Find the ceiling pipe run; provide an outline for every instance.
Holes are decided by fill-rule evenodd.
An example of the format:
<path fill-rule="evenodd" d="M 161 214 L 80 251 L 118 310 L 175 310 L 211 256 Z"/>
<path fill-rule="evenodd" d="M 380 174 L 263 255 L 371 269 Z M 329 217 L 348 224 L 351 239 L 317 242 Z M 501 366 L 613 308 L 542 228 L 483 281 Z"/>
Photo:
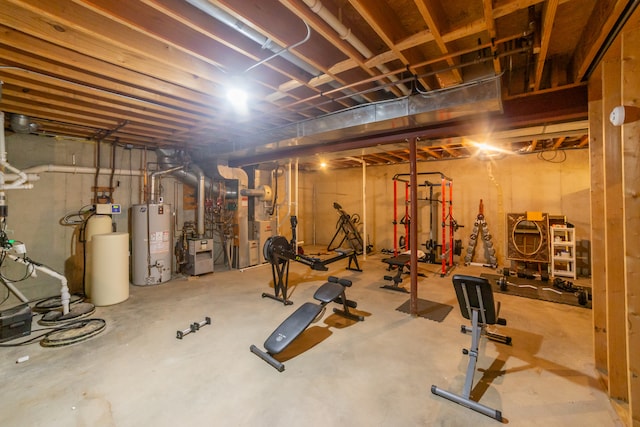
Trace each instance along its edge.
<path fill-rule="evenodd" d="M 341 38 L 351 44 L 365 59 L 369 59 L 374 56 L 373 52 L 359 39 L 330 11 L 318 0 L 302 0 L 306 5 L 336 31 Z M 405 96 L 411 93 L 410 89 L 403 84 L 398 84 L 397 87 L 402 91 Z M 384 74 L 390 73 L 390 70 L 383 64 L 375 66 Z M 393 82 L 397 82 L 398 78 L 393 75 L 389 75 L 388 78 Z"/>
<path fill-rule="evenodd" d="M 303 61 L 289 51 L 292 47 L 284 48 L 252 28 L 249 27 L 228 13 L 216 6 L 206 0 L 187 0 L 187 2 L 201 11 L 212 17 L 253 41 L 261 46 L 262 49 L 266 49 L 289 62 L 314 77 L 324 74 L 324 73 L 311 65 Z M 356 95 L 352 97 L 362 104 L 368 101 L 363 97 Z M 328 83 L 332 87 L 338 89 L 340 86 L 337 82 L 333 81 Z M 247 71 L 265 61 L 264 60 L 259 63 L 249 68 Z M 283 93 L 277 92 L 283 97 L 287 95 Z M 272 102 L 279 98 L 272 97 Z"/>

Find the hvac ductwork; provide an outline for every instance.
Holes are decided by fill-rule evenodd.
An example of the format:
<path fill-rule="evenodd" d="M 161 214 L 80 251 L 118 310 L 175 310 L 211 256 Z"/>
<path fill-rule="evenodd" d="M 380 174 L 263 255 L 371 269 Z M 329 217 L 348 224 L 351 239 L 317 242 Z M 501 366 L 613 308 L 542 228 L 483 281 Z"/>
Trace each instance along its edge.
<path fill-rule="evenodd" d="M 35 132 L 38 130 L 38 125 L 30 120 L 32 119 L 27 116 L 19 114 L 12 114 L 10 120 L 10 125 L 12 130 L 17 133 L 22 134 L 27 134 Z"/>
<path fill-rule="evenodd" d="M 449 89 L 413 95 L 403 98 L 364 105 L 269 131 L 255 136 L 251 147 L 244 150 L 236 150 L 233 154 L 233 158 L 241 158 L 249 155 L 253 156 L 271 152 L 293 146 L 319 145 L 361 136 L 373 135 L 390 130 L 398 131 L 414 129 L 467 116 L 476 115 L 483 112 L 502 111 L 500 76 L 493 76 L 488 78 L 472 82 Z"/>

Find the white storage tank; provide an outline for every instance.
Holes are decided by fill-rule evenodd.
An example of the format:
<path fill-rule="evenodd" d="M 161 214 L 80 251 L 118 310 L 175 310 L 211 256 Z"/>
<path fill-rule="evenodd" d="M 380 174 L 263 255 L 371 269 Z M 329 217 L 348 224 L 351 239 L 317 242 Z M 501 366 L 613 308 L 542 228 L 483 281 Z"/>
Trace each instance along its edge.
<path fill-rule="evenodd" d="M 92 260 L 93 256 L 92 239 L 94 235 L 107 234 L 112 232 L 112 218 L 108 215 L 93 215 L 87 220 L 84 233 L 85 248 L 84 279 L 84 292 L 90 299 L 92 296 L 92 280 L 93 276 L 92 269 Z"/>
<path fill-rule="evenodd" d="M 137 285 L 152 285 L 162 283 L 171 279 L 172 254 L 171 211 L 169 204 L 146 204 L 131 206 L 132 273 L 132 284 Z"/>

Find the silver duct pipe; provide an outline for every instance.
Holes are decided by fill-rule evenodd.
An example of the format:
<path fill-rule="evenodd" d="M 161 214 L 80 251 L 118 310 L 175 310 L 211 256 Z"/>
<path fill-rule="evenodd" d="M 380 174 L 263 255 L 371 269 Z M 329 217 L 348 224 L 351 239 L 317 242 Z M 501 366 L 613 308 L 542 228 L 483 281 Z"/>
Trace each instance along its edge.
<path fill-rule="evenodd" d="M 156 153 L 159 166 L 165 169 L 160 172 L 170 173 L 180 181 L 197 189 L 197 233 L 199 238 L 203 237 L 205 233 L 204 219 L 205 203 L 205 193 L 208 188 L 217 193 L 220 191 L 219 186 L 215 183 L 206 180 L 205 175 L 201 168 L 194 164 L 189 164 L 189 171 L 185 170 L 183 165 L 178 165 L 175 156 L 175 150 L 157 149 Z M 153 187 L 153 180 L 151 184 Z"/>
<path fill-rule="evenodd" d="M 4 112 L 0 111 L 0 168 L 10 171 L 16 174 L 18 178 L 14 181 L 10 183 L 5 183 L 5 178 L 4 171 L 0 169 L 0 206 L 5 206 L 5 199 L 4 190 L 11 189 L 29 189 L 33 188 L 33 184 L 29 183 L 27 174 L 9 164 L 7 157 L 4 129 L 5 117 Z"/>
<path fill-rule="evenodd" d="M 21 134 L 27 134 L 35 132 L 38 130 L 38 125 L 32 122 L 28 116 L 19 114 L 11 114 L 10 124 L 11 128 L 14 132 Z"/>

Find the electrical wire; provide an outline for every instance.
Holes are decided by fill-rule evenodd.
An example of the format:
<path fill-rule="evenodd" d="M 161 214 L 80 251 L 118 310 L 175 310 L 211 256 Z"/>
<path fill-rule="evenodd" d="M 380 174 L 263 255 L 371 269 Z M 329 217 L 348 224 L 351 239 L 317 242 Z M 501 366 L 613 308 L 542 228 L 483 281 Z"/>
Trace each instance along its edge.
<path fill-rule="evenodd" d="M 25 273 L 21 278 L 17 279 L 11 278 L 5 275 L 0 271 L 0 278 L 7 281 L 12 283 L 16 283 L 25 280 L 31 276 L 35 270 L 34 264 L 38 265 L 34 263 L 26 256 L 22 259 L 26 261 L 25 266 Z M 0 255 L 0 268 L 2 267 L 6 258 L 6 252 L 2 251 Z"/>
<path fill-rule="evenodd" d="M 4 304 L 9 298 L 11 294 L 8 288 L 5 287 L 6 289 L 7 294 L 6 295 L 0 302 L 0 305 Z"/>
<path fill-rule="evenodd" d="M 567 157 L 566 151 L 562 150 L 551 150 L 552 156 L 548 157 L 545 153 L 549 153 L 549 151 L 542 151 L 538 153 L 537 154 L 538 159 L 548 162 L 553 163 L 561 163 L 565 161 Z M 556 159 L 560 154 L 560 158 L 556 160 Z"/>
<path fill-rule="evenodd" d="M 84 215 L 88 212 L 93 211 L 93 205 L 85 205 L 76 212 L 71 213 L 67 214 L 61 219 L 60 223 L 63 225 L 77 225 L 82 224 L 85 220 Z M 80 219 L 70 219 L 75 217 Z M 89 208 L 86 211 L 85 208 Z"/>

